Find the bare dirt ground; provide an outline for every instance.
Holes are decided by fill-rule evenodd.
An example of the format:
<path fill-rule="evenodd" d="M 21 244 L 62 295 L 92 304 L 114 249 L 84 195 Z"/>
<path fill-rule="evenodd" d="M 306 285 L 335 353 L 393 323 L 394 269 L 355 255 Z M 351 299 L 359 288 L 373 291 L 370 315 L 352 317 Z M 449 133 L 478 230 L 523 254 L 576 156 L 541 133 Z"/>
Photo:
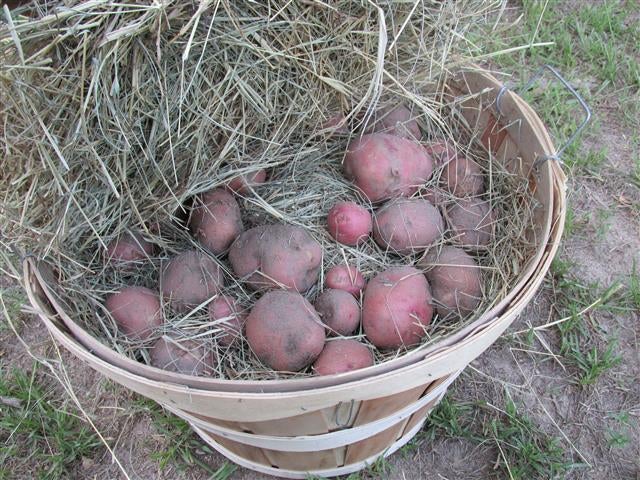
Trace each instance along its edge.
<path fill-rule="evenodd" d="M 446 409 L 441 409 L 434 422 L 428 422 L 412 444 L 389 458 L 384 466 L 364 473 L 359 478 L 421 479 L 550 478 L 603 479 L 640 479 L 640 404 L 639 305 L 633 301 L 633 280 L 640 272 L 640 121 L 627 109 L 638 100 L 638 86 L 620 91 L 600 87 L 599 79 L 590 90 L 596 123 L 573 154 L 574 160 L 587 158 L 590 152 L 606 152 L 600 162 L 582 163 L 577 160 L 569 171 L 570 225 L 556 263 L 536 298 L 499 341 L 473 362 L 449 390 Z M 0 379 L 11 380 L 17 370 L 33 376 L 55 408 L 75 416 L 90 429 L 89 418 L 113 453 L 101 444 L 69 462 L 67 478 L 125 478 L 140 479 L 188 479 L 227 478 L 215 472 L 226 463 L 224 457 L 207 449 L 181 425 L 163 422 L 164 414 L 136 395 L 102 377 L 65 352 L 59 351 L 37 319 L 8 308 L 21 339 L 2 320 L 0 324 Z M 0 430 L 0 443 L 18 443 L 18 455 L 0 458 L 0 478 L 35 478 L 42 467 L 38 456 L 29 461 L 29 451 L 20 451 L 21 438 Z M 25 300 L 14 281 L 2 279 L 3 296 L 18 304 Z M 272 479 L 238 467 L 228 479 Z M 615 295 L 594 308 L 581 312 L 618 282 L 620 286 Z M 563 318 L 576 328 L 547 327 L 531 332 L 531 328 Z M 5 402 L 0 404 L 1 416 L 14 407 Z M 573 77 L 589 85 L 590 74 Z M 525 426 L 513 421 L 514 417 L 529 419 Z"/>

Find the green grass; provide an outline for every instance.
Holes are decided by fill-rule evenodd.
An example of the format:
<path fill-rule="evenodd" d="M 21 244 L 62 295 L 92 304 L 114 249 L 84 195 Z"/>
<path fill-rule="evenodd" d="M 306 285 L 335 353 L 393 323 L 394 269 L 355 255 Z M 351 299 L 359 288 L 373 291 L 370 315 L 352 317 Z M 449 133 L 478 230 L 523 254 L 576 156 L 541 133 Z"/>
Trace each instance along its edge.
<path fill-rule="evenodd" d="M 4 309 L 6 309 L 6 314 L 13 320 L 18 319 L 19 317 L 22 306 L 27 302 L 26 296 L 22 290 L 14 287 L 0 289 L 0 316 L 4 318 Z M 0 321 L 0 332 L 10 329 L 6 321 Z"/>
<path fill-rule="evenodd" d="M 141 397 L 134 405 L 134 410 L 142 411 L 150 415 L 156 430 L 167 438 L 167 448 L 153 453 L 152 458 L 157 461 L 162 471 L 170 465 L 180 470 L 196 466 L 207 472 L 209 480 L 228 480 L 237 468 L 227 461 L 219 468 L 215 470 L 202 459 L 202 455 L 212 453 L 211 449 L 198 439 L 187 423 L 179 418 L 165 412 L 157 403 Z"/>
<path fill-rule="evenodd" d="M 56 400 L 36 382 L 37 363 L 34 365 L 30 374 L 15 370 L 9 374 L 4 370 L 0 371 L 0 396 L 11 401 L 13 406 L 0 405 L 0 479 L 12 479 L 23 464 L 27 470 L 38 464 L 38 470 L 34 472 L 27 471 L 23 472 L 39 479 L 54 479 L 71 478 L 74 464 L 85 456 L 92 455 L 102 445 L 96 434 L 76 416 L 66 410 L 66 406 Z"/>

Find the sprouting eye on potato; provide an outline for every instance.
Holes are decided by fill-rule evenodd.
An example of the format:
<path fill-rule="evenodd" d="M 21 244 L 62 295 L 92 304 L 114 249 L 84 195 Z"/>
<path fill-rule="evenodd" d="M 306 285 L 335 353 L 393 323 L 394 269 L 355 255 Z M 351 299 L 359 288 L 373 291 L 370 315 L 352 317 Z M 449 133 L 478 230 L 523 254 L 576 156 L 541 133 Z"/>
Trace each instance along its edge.
<path fill-rule="evenodd" d="M 189 221 L 189 226 L 194 236 L 203 246 L 216 255 L 220 254 L 225 251 L 242 231 L 243 227 L 240 208 L 232 194 L 221 188 L 217 188 L 195 198 Z"/>
<path fill-rule="evenodd" d="M 144 287 L 136 286 L 129 286 L 107 296 L 105 303 L 106 308 L 116 323 L 119 329 L 129 338 L 133 340 L 147 340 L 164 322 L 160 301 L 158 293 Z"/>
<path fill-rule="evenodd" d="M 205 344 L 197 340 L 183 340 L 165 337 L 161 337 L 149 348 L 150 363 L 155 367 L 180 374 L 197 376 L 211 374 L 216 362 L 215 357 L 212 351 L 208 350 Z"/>
<path fill-rule="evenodd" d="M 317 282 L 322 263 L 322 247 L 303 228 L 278 224 L 255 227 L 242 233 L 231 246 L 229 253 L 229 260 L 236 275 L 249 286 L 256 290 L 279 288 L 284 288 L 301 292 L 306 292 Z"/>

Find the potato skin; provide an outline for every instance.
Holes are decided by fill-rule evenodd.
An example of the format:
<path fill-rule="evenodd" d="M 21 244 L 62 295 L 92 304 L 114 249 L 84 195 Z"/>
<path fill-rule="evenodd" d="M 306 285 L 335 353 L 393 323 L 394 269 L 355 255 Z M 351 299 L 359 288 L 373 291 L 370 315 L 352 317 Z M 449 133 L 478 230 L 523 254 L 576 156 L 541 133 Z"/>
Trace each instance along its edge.
<path fill-rule="evenodd" d="M 210 302 L 208 306 L 208 310 L 209 318 L 213 321 L 225 319 L 216 325 L 224 332 L 216 338 L 217 342 L 224 346 L 230 346 L 242 333 L 246 316 L 241 314 L 236 299 L 227 295 L 220 295 Z"/>
<path fill-rule="evenodd" d="M 129 338 L 135 340 L 146 340 L 153 334 L 153 330 L 163 324 L 164 320 L 162 312 L 158 293 L 144 287 L 136 286 L 126 287 L 115 293 L 108 295 L 105 302 L 105 306 L 115 321 L 121 331 Z"/>
<path fill-rule="evenodd" d="M 490 206 L 489 202 L 478 199 L 461 199 L 448 208 L 446 214 L 447 220 L 453 236 L 452 241 L 458 245 L 468 249 L 476 249 L 487 246 L 493 240 L 493 223 L 495 220 L 494 214 Z"/>
<path fill-rule="evenodd" d="M 454 145 L 449 142 L 445 141 L 437 141 L 429 144 L 424 147 L 429 154 L 432 158 L 436 166 L 441 166 L 446 164 L 457 157 L 458 153 Z"/>
<path fill-rule="evenodd" d="M 347 245 L 354 246 L 366 240 L 372 231 L 372 217 L 368 210 L 361 206 L 353 202 L 339 202 L 332 207 L 328 213 L 327 221 L 329 232 L 334 239 L 340 243 Z"/>
<path fill-rule="evenodd" d="M 243 227 L 240 209 L 233 195 L 222 188 L 218 188 L 205 193 L 195 199 L 189 222 L 189 227 L 193 234 L 200 244 L 216 255 L 220 254 L 225 251 L 242 231 Z"/>
<path fill-rule="evenodd" d="M 391 201 L 376 213 L 373 232 L 374 241 L 382 248 L 389 248 L 400 254 L 407 254 L 426 249 L 444 234 L 444 222 L 440 213 L 429 201 L 422 199 L 406 199 L 400 198 Z"/>
<path fill-rule="evenodd" d="M 401 104 L 395 107 L 388 107 L 379 112 L 377 116 L 379 120 L 375 123 L 373 131 L 387 133 L 402 138 L 419 140 L 422 134 L 417 122 L 413 117 L 412 113 L 406 106 Z"/>
<path fill-rule="evenodd" d="M 431 321 L 433 314 L 432 298 L 428 282 L 422 272 L 412 267 L 405 266 L 391 268 L 379 274 L 369 282 L 365 290 L 362 311 L 362 322 L 365 334 L 371 343 L 382 349 L 398 348 L 402 346 L 409 346 L 419 343 L 424 334 L 424 329 Z"/>
<path fill-rule="evenodd" d="M 150 360 L 151 365 L 164 370 L 187 375 L 210 375 L 216 363 L 214 353 L 208 350 L 204 344 L 195 340 L 168 340 L 164 337 L 160 337 L 152 346 L 149 350 Z"/>
<path fill-rule="evenodd" d="M 315 301 L 314 306 L 321 318 L 322 322 L 326 325 L 329 336 L 341 335 L 346 336 L 354 332 L 360 324 L 361 314 L 360 306 L 351 293 L 342 290 L 332 289 L 326 289 Z"/>
<path fill-rule="evenodd" d="M 135 262 L 139 262 L 147 259 L 153 255 L 155 249 L 153 244 L 145 240 L 141 233 L 135 232 L 130 233 L 126 232 L 109 243 L 105 255 L 106 261 L 111 264 L 122 265 Z"/>
<path fill-rule="evenodd" d="M 325 283 L 328 288 L 347 291 L 356 297 L 360 297 L 360 292 L 364 289 L 366 282 L 361 272 L 351 265 L 337 265 L 329 269 L 329 270 L 326 274 Z"/>
<path fill-rule="evenodd" d="M 433 173 L 433 162 L 428 153 L 419 145 L 412 141 L 392 135 L 383 133 L 374 133 L 357 138 L 350 143 L 344 161 L 344 169 L 346 177 L 350 180 L 373 202 L 377 202 L 399 196 L 409 196 L 416 192 L 420 185 L 426 182 Z"/>
<path fill-rule="evenodd" d="M 186 251 L 171 259 L 163 268 L 160 275 L 160 290 L 164 299 L 169 301 L 172 307 L 177 311 L 182 312 L 187 311 L 199 305 L 217 293 L 224 286 L 224 280 L 221 268 L 217 263 L 202 252 L 193 250 Z"/>
<path fill-rule="evenodd" d="M 430 252 L 419 262 L 419 266 L 427 270 L 425 274 L 431 287 L 434 301 L 438 314 L 444 318 L 451 316 L 465 317 L 477 308 L 482 298 L 481 271 L 473 257 L 460 248 L 446 246 L 441 249 Z"/>
<path fill-rule="evenodd" d="M 374 365 L 374 359 L 371 350 L 363 344 L 355 340 L 349 339 L 338 339 L 326 343 L 320 355 L 315 362 L 312 369 L 319 375 L 329 375 L 343 373 L 368 367 Z"/>
<path fill-rule="evenodd" d="M 232 179 L 227 185 L 230 190 L 238 194 L 244 195 L 250 192 L 251 188 L 265 182 L 267 177 L 267 172 L 264 168 L 244 174 L 242 174 Z"/>
<path fill-rule="evenodd" d="M 231 246 L 229 253 L 229 260 L 236 275 L 254 289 L 259 290 L 264 289 L 283 288 L 304 292 L 313 286 L 317 281 L 321 267 L 322 255 L 322 248 L 305 230 L 299 227 L 284 225 L 264 225 L 253 228 L 242 233 Z"/>
<path fill-rule="evenodd" d="M 441 183 L 445 189 L 456 196 L 461 197 L 472 196 L 481 194 L 484 190 L 484 178 L 480 166 L 474 161 L 466 157 L 458 155 L 447 163 L 444 168 L 441 175 Z"/>
<path fill-rule="evenodd" d="M 317 313 L 311 304 L 298 293 L 281 290 L 266 292 L 255 304 L 247 318 L 245 329 L 247 341 L 258 358 L 265 364 L 275 370 L 293 372 L 302 370 L 313 362 L 323 349 L 325 338 L 325 330 Z"/>

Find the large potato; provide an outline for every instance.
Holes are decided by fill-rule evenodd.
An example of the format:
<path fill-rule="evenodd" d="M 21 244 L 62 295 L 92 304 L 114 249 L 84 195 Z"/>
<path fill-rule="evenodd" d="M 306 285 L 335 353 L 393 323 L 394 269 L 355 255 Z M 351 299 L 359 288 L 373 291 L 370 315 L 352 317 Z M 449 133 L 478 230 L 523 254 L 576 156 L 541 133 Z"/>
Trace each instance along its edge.
<path fill-rule="evenodd" d="M 293 372 L 302 370 L 313 362 L 321 352 L 325 342 L 325 329 L 317 313 L 311 304 L 298 293 L 280 290 L 265 293 L 255 304 L 247 318 L 245 328 L 247 341 L 256 355 L 262 362 L 275 370 Z"/>
<path fill-rule="evenodd" d="M 162 269 L 160 277 L 160 290 L 163 296 L 176 311 L 186 311 L 199 305 L 219 292 L 224 283 L 222 270 L 218 264 L 205 254 L 198 251 L 186 251 L 171 259 Z"/>
<path fill-rule="evenodd" d="M 365 334 L 370 341 L 379 348 L 388 349 L 418 344 L 425 333 L 425 327 L 429 325 L 433 314 L 432 298 L 428 282 L 422 272 L 412 267 L 403 266 L 390 268 L 374 277 L 368 284 L 365 290 L 362 312 L 362 322 Z"/>
<path fill-rule="evenodd" d="M 305 292 L 316 283 L 321 268 L 322 254 L 322 248 L 303 228 L 285 225 L 267 225 L 253 228 L 242 233 L 232 245 L 229 252 L 229 260 L 236 275 L 254 289 L 261 289 L 284 288 L 301 292 Z"/>
<path fill-rule="evenodd" d="M 344 168 L 346 176 L 373 202 L 377 202 L 398 196 L 409 196 L 416 192 L 418 188 L 428 180 L 432 174 L 433 168 L 433 162 L 426 150 L 413 141 L 383 133 L 374 133 L 357 138 L 350 143 L 344 161 Z"/>
<path fill-rule="evenodd" d="M 106 254 L 105 255 L 107 262 L 119 265 L 126 265 L 130 263 L 143 261 L 153 255 L 154 251 L 154 245 L 146 240 L 139 231 L 130 233 L 126 232 L 117 238 L 111 241 L 107 246 Z"/>
<path fill-rule="evenodd" d="M 477 199 L 461 199 L 448 208 L 446 214 L 447 220 L 453 236 L 452 240 L 457 244 L 465 248 L 471 249 L 475 249 L 487 246 L 491 241 L 493 237 L 493 231 L 495 218 L 489 202 Z"/>
<path fill-rule="evenodd" d="M 411 111 L 405 105 L 399 105 L 395 107 L 388 107 L 384 109 L 377 114 L 377 120 L 374 126 L 374 131 L 386 133 L 403 138 L 419 140 L 422 134 L 417 122 Z"/>
<path fill-rule="evenodd" d="M 368 237 L 372 230 L 372 217 L 368 210 L 361 206 L 353 202 L 339 202 L 330 209 L 327 219 L 329 232 L 334 239 L 339 242 L 346 245 L 354 246 L 365 241 Z"/>
<path fill-rule="evenodd" d="M 400 254 L 407 254 L 426 249 L 443 235 L 445 229 L 442 217 L 438 210 L 429 201 L 422 199 L 409 199 L 399 198 L 391 201 L 379 210 L 375 216 L 373 235 L 375 241 L 382 248 L 389 248 Z"/>
<path fill-rule="evenodd" d="M 473 258 L 462 249 L 449 246 L 445 246 L 440 250 L 435 250 L 431 252 L 419 262 L 419 266 L 426 269 L 426 276 L 431 287 L 434 301 L 438 314 L 444 318 L 453 315 L 465 317 L 477 308 L 482 298 L 481 272 L 479 267 Z"/>
<path fill-rule="evenodd" d="M 156 292 L 144 287 L 134 286 L 124 288 L 117 292 L 107 296 L 105 306 L 121 331 L 129 338 L 135 340 L 146 340 L 151 336 L 156 328 L 163 324 L 164 320 L 162 314 L 159 296 Z"/>
<path fill-rule="evenodd" d="M 151 365 L 165 370 L 187 375 L 210 375 L 216 363 L 214 354 L 205 344 L 196 340 L 180 340 L 169 338 L 161 337 L 154 343 L 149 352 Z"/>
<path fill-rule="evenodd" d="M 242 333 L 244 324 L 246 317 L 240 313 L 240 309 L 235 298 L 227 295 L 220 295 L 209 303 L 208 310 L 209 317 L 212 321 L 216 322 L 215 327 L 220 329 L 223 332 L 215 338 L 222 346 L 230 346 Z"/>
<path fill-rule="evenodd" d="M 240 209 L 233 195 L 222 188 L 218 188 L 203 194 L 195 199 L 189 222 L 189 226 L 195 238 L 206 248 L 216 255 L 225 251 L 242 231 L 243 227 Z"/>
<path fill-rule="evenodd" d="M 312 369 L 319 375 L 327 375 L 343 373 L 368 367 L 373 365 L 374 361 L 373 355 L 370 349 L 363 344 L 355 340 L 349 339 L 338 339 L 326 343 L 324 348 L 314 364 Z"/>
<path fill-rule="evenodd" d="M 484 177 L 481 168 L 475 161 L 463 156 L 457 156 L 446 164 L 442 172 L 440 180 L 444 188 L 456 196 L 461 197 L 472 196 L 480 194 L 484 191 Z"/>
<path fill-rule="evenodd" d="M 330 268 L 326 275 L 325 283 L 328 288 L 342 290 L 346 291 L 359 298 L 361 292 L 365 286 L 366 282 L 361 272 L 351 265 L 337 265 L 331 268 Z"/>
<path fill-rule="evenodd" d="M 316 299 L 314 306 L 328 330 L 330 335 L 340 335 L 347 336 L 354 332 L 359 326 L 361 314 L 360 307 L 352 294 L 343 290 L 331 289 L 327 289 Z"/>

